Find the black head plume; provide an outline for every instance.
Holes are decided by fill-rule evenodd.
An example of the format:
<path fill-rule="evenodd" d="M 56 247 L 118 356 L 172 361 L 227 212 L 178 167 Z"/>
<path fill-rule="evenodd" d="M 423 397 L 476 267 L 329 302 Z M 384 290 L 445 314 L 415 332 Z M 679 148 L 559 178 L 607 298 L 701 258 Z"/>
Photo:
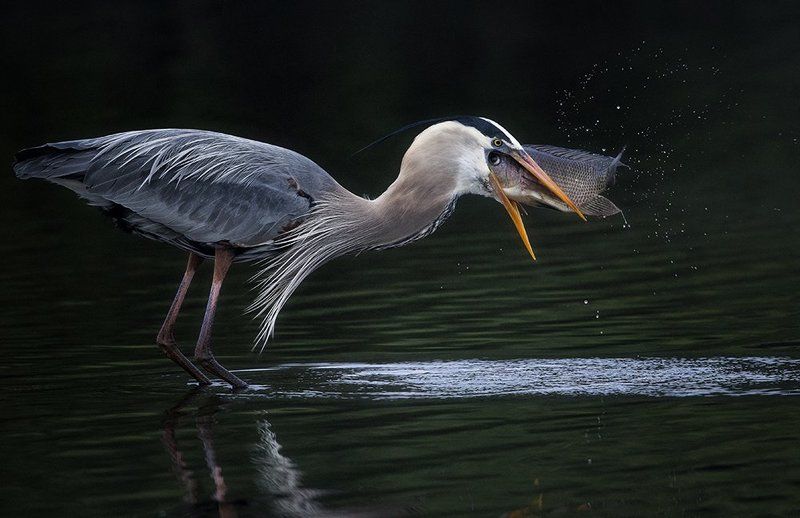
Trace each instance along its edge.
<path fill-rule="evenodd" d="M 352 154 L 351 158 L 393 137 L 410 129 L 422 126 L 428 126 L 442 122 L 449 121 L 456 121 L 466 126 L 473 127 L 489 138 L 500 138 L 506 140 L 511 140 L 511 137 L 501 128 L 487 119 L 475 116 L 453 116 L 434 118 L 413 122 L 397 129 L 368 144 Z"/>

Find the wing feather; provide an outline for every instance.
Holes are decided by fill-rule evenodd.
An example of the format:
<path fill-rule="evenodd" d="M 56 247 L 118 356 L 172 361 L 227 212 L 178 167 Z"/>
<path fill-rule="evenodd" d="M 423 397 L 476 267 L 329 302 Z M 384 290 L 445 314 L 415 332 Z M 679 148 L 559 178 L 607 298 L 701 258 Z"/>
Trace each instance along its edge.
<path fill-rule="evenodd" d="M 201 130 L 166 129 L 128 132 L 98 138 L 49 144 L 20 152 L 14 169 L 20 177 L 42 177 L 71 188 L 97 205 L 103 206 L 103 201 L 124 207 L 136 215 L 131 224 L 147 220 L 149 237 L 158 225 L 165 227 L 165 240 L 173 241 L 176 234 L 190 241 L 207 244 L 229 242 L 244 247 L 255 247 L 273 240 L 283 228 L 294 224 L 308 212 L 314 199 L 341 188 L 322 168 L 304 156 L 284 148 L 233 136 Z"/>

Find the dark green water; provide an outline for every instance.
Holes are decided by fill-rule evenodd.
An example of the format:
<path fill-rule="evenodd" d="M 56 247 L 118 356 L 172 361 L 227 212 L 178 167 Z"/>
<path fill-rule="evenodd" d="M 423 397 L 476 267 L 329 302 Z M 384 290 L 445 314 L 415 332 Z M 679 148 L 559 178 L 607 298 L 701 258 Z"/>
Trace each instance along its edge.
<path fill-rule="evenodd" d="M 279 318 L 277 338 L 261 356 L 249 350 L 258 327 L 241 311 L 251 300 L 248 266 L 235 266 L 225 286 L 214 339 L 218 358 L 254 385 L 238 395 L 219 385 L 199 392 L 159 351 L 153 340 L 185 265 L 182 253 L 122 233 L 62 188 L 0 175 L 2 213 L 0 451 L 0 512 L 7 516 L 522 516 L 593 514 L 604 516 L 795 516 L 800 514 L 800 302 L 798 294 L 800 113 L 800 41 L 793 4 L 705 7 L 620 5 L 611 12 L 597 4 L 567 7 L 516 5 L 517 16 L 501 17 L 488 5 L 283 6 L 177 5 L 169 8 L 91 5 L 81 11 L 45 4 L 14 8 L 3 31 L 6 107 L 0 158 L 26 145 L 142 127 L 205 127 L 290 146 L 312 157 L 354 191 L 376 195 L 394 178 L 408 135 L 352 162 L 346 155 L 373 138 L 410 120 L 452 113 L 480 113 L 498 120 L 523 141 L 581 147 L 612 154 L 625 144 L 631 166 L 608 196 L 625 210 L 630 229 L 618 217 L 584 224 L 569 215 L 533 210 L 526 219 L 539 262 L 531 264 L 499 205 L 484 199 L 462 198 L 453 217 L 434 235 L 409 247 L 341 259 L 313 274 Z M 191 351 L 209 284 L 207 265 L 192 288 L 179 322 L 178 340 Z"/>

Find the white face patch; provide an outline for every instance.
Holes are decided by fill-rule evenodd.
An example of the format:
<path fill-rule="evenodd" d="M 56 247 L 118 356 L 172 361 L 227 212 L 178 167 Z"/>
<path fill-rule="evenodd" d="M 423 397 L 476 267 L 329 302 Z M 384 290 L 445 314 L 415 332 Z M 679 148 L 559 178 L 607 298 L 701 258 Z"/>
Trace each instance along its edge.
<path fill-rule="evenodd" d="M 492 144 L 495 138 L 502 138 L 510 148 L 520 148 L 519 142 L 497 124 L 485 118 L 473 117 L 468 121 L 450 120 L 430 126 L 418 135 L 404 156 L 401 166 L 400 180 L 414 179 L 411 183 L 418 192 L 442 192 L 443 197 L 451 198 L 466 194 L 475 194 L 492 198 L 497 198 L 490 180 L 491 170 L 487 161 L 487 154 L 498 148 Z"/>

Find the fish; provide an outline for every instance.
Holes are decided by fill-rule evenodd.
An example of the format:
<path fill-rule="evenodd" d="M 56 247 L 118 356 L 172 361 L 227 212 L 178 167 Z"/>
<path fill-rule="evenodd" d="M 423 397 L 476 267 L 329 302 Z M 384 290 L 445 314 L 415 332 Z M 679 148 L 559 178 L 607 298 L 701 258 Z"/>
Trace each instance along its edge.
<path fill-rule="evenodd" d="M 587 216 L 607 217 L 621 212 L 620 208 L 601 194 L 616 183 L 616 172 L 619 166 L 627 166 L 621 162 L 624 149 L 614 157 L 594 153 L 582 150 L 564 148 L 548 145 L 525 144 L 523 148 L 577 206 Z M 501 154 L 499 163 L 489 167 L 500 180 L 506 195 L 512 200 L 531 207 L 545 207 L 569 213 L 572 209 L 545 189 L 512 158 Z"/>

